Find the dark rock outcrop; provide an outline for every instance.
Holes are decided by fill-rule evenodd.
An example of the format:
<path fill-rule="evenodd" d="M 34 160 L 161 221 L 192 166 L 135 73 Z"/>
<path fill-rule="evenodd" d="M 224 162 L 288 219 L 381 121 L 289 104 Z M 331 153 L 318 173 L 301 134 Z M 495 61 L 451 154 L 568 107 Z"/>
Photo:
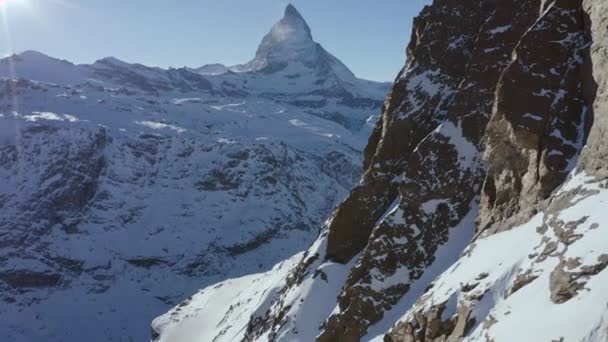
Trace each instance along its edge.
<path fill-rule="evenodd" d="M 422 278 L 437 258 L 439 248 L 452 243 L 454 235 L 490 234 L 509 229 L 547 206 L 546 201 L 564 181 L 577 164 L 582 150 L 580 165 L 599 177 L 606 176 L 605 118 L 593 114 L 605 110 L 605 96 L 597 97 L 605 87 L 605 21 L 601 17 L 606 6 L 590 1 L 484 1 L 476 2 L 436 0 L 415 19 L 406 66 L 399 75 L 383 106 L 381 118 L 371 136 L 366 150 L 362 181 L 336 210 L 319 239 L 328 242 L 324 257 L 327 261 L 354 264 L 340 291 L 337 309 L 323 322 L 318 341 L 357 341 L 410 291 L 413 283 Z M 386 341 L 458 341 L 471 329 L 470 309 L 460 307 L 457 314 L 448 320 L 440 320 L 441 310 L 420 312 L 418 322 L 406 322 L 395 327 Z M 288 309 L 279 300 L 265 318 L 255 317 L 246 339 L 252 340 L 268 331 L 276 331 L 288 321 L 283 316 Z M 568 273 L 555 271 L 554 301 L 580 288 Z M 512 293 L 535 281 L 536 275 L 521 273 L 512 286 Z M 306 256 L 298 268 L 298 274 L 314 273 L 315 262 L 305 263 Z M 565 243 L 577 238 L 566 230 L 561 233 Z M 299 287 L 301 276 L 287 287 Z"/>
<path fill-rule="evenodd" d="M 586 56 L 590 37 L 586 36 L 584 14 L 580 1 L 555 1 L 555 2 L 541 13 L 541 17 L 521 37 L 512 53 L 512 60 L 504 70 L 496 87 L 496 96 L 492 117 L 486 129 L 487 142 L 485 148 L 487 175 L 483 190 L 483 198 L 480 219 L 480 229 L 485 229 L 493 224 L 500 223 L 522 212 L 532 213 L 536 204 L 545 199 L 564 181 L 568 173 L 573 169 L 580 151 L 586 140 L 586 118 L 590 116 L 584 93 L 586 92 L 583 73 L 588 71 Z M 523 219 L 531 216 L 523 214 Z"/>

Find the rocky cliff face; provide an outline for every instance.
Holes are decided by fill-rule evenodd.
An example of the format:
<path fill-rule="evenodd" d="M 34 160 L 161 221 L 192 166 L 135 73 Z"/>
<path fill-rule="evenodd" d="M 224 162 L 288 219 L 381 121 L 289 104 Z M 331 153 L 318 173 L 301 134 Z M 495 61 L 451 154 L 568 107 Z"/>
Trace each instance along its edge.
<path fill-rule="evenodd" d="M 227 336 L 249 341 L 284 340 L 353 341 L 448 341 L 471 340 L 502 341 L 599 341 L 608 338 L 606 260 L 605 214 L 597 211 L 606 196 L 606 56 L 606 5 L 599 1 L 458 1 L 436 0 L 417 17 L 408 50 L 408 60 L 385 101 L 381 117 L 366 147 L 363 178 L 327 221 L 315 243 L 304 254 L 277 268 L 276 273 L 258 275 L 261 282 L 272 284 L 271 291 L 222 294 L 223 300 L 213 305 L 233 326 L 219 323 L 200 332 L 219 340 Z M 201 303 L 219 289 L 209 287 L 193 298 L 184 314 L 178 309 L 154 321 L 153 330 L 160 341 L 180 341 L 179 336 L 188 336 L 188 326 L 199 320 L 215 318 Z M 558 323 L 565 320 L 579 325 L 576 331 Z M 277 281 L 276 274 L 288 274 L 286 281 Z M 534 319 L 538 324 L 516 325 Z M 253 300 L 261 305 L 242 305 Z M 229 285 L 237 289 L 239 279 Z"/>
<path fill-rule="evenodd" d="M 587 77 L 583 80 L 588 91 L 585 96 L 589 105 L 590 114 L 588 120 L 593 123 L 589 133 L 588 143 L 580 158 L 580 167 L 590 174 L 603 178 L 608 176 L 607 165 L 606 161 L 608 152 L 606 135 L 608 124 L 606 114 L 608 107 L 608 61 L 606 57 L 608 49 L 606 26 L 608 4 L 598 1 L 583 0 L 583 6 L 586 32 L 591 32 L 591 37 L 589 50 L 590 58 L 586 66 Z"/>

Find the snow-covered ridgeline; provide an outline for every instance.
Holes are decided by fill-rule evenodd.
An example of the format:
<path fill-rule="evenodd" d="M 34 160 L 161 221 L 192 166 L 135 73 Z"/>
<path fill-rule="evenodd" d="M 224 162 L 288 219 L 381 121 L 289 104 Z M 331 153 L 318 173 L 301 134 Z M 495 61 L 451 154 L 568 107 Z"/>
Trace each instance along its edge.
<path fill-rule="evenodd" d="M 90 65 L 76 65 L 31 51 L 0 60 L 0 247 L 0 301 L 0 339 L 15 341 L 48 340 L 81 341 L 94 337 L 103 341 L 149 338 L 149 322 L 202 286 L 267 269 L 311 245 L 322 221 L 360 178 L 361 152 L 376 121 L 377 114 L 389 85 L 355 78 L 345 66 L 314 41 L 303 18 L 290 6 L 279 26 L 283 32 L 263 48 L 266 60 L 262 69 L 238 70 L 223 67 L 162 69 L 105 58 Z"/>

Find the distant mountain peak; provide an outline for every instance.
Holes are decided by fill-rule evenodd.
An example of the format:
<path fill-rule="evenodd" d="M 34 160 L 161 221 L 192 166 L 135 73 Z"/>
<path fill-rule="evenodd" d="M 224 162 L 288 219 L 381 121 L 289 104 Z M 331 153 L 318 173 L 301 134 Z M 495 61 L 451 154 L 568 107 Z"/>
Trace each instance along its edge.
<path fill-rule="evenodd" d="M 276 24 L 274 28 L 280 29 L 286 27 L 300 33 L 305 33 L 305 37 L 312 40 L 312 34 L 310 28 L 305 20 L 296 8 L 290 3 L 286 8 L 284 13 L 284 17 Z"/>
<path fill-rule="evenodd" d="M 300 43 L 305 43 L 312 42 L 312 34 L 310 28 L 305 20 L 294 6 L 290 4 L 286 7 L 283 18 L 278 21 L 272 28 L 269 34 L 264 39 L 261 46 L 277 44 L 283 42 Z"/>
<path fill-rule="evenodd" d="M 22 52 L 18 55 L 18 56 L 26 58 L 28 57 L 35 58 L 49 58 L 49 59 L 53 58 L 41 52 L 33 50 L 27 50 Z"/>
<path fill-rule="evenodd" d="M 218 63 L 214 63 L 212 64 L 206 64 L 198 68 L 193 70 L 195 72 L 204 75 L 219 75 L 227 73 L 230 70 L 224 64 Z"/>
<path fill-rule="evenodd" d="M 38 51 L 32 50 L 27 50 L 18 54 L 14 54 L 10 56 L 3 58 L 4 61 L 10 59 L 15 60 L 15 59 L 23 61 L 34 62 L 66 62 L 66 61 L 56 58 L 50 56 Z"/>
<path fill-rule="evenodd" d="M 109 56 L 111 57 L 105 57 L 100 59 L 96 61 L 93 65 L 101 65 L 99 64 L 106 65 L 125 66 L 129 66 L 130 64 L 115 57 Z"/>
<path fill-rule="evenodd" d="M 310 27 L 300 13 L 293 5 L 289 4 L 286 8 L 283 16 L 271 29 L 269 33 L 265 35 L 257 50 L 255 58 L 246 64 L 233 67 L 232 70 L 237 72 L 266 71 L 272 70 L 275 71 L 280 70 L 290 62 L 295 61 L 301 61 L 313 59 L 319 57 L 319 46 L 313 39 Z"/>
<path fill-rule="evenodd" d="M 298 16 L 302 17 L 301 16 L 298 10 L 290 3 L 291 4 L 288 4 L 285 10 L 285 16 L 292 15 Z"/>

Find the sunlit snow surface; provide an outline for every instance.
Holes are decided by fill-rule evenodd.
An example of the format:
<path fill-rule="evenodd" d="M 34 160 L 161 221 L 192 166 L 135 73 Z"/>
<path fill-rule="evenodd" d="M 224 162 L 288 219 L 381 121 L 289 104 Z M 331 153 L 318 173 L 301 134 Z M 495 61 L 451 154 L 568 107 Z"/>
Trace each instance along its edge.
<path fill-rule="evenodd" d="M 608 268 L 590 278 L 576 296 L 562 304 L 552 303 L 550 296 L 550 274 L 562 260 L 578 260 L 582 265 L 567 271 L 574 272 L 584 267 L 597 264 L 602 256 L 608 257 L 608 211 L 608 191 L 605 184 L 594 182 L 582 172 L 573 176 L 554 197 L 558 199 L 576 188 L 580 194 L 571 199 L 569 206 L 557 212 L 546 212 L 538 214 L 527 223 L 507 231 L 479 239 L 464 252 L 464 256 L 433 282 L 434 286 L 417 302 L 416 310 L 452 301 L 444 315 L 449 318 L 454 312 L 456 301 L 462 302 L 465 296 L 474 293 L 485 294 L 480 301 L 474 303 L 473 315 L 478 323 L 466 339 L 468 341 L 483 341 L 490 340 L 498 342 L 523 341 L 557 341 L 561 338 L 565 341 L 605 341 L 608 337 Z M 567 247 L 555 237 L 551 223 L 545 235 L 537 231 L 549 218 L 560 220 L 566 223 L 587 219 L 574 231 L 582 237 Z M 516 276 L 528 270 L 538 278 L 511 294 L 511 289 Z M 559 243 L 555 254 L 542 261 L 536 258 L 551 241 Z M 469 293 L 461 293 L 462 285 L 480 283 Z M 414 312 L 410 311 L 402 319 L 411 320 Z M 482 324 L 491 321 L 495 323 Z"/>
<path fill-rule="evenodd" d="M 301 260 L 302 254 L 298 254 L 277 265 L 269 272 L 251 275 L 240 278 L 227 280 L 195 294 L 192 299 L 175 308 L 168 313 L 156 319 L 152 324 L 157 331 L 162 331 L 162 341 L 177 342 L 238 341 L 243 339 L 251 315 L 257 312 L 263 313 L 269 306 L 271 301 L 286 283 L 288 272 Z"/>
<path fill-rule="evenodd" d="M 507 231 L 488 236 L 481 236 L 458 256 L 471 237 L 477 209 L 473 208 L 458 228 L 453 229 L 448 243 L 439 249 L 436 260 L 414 284 L 404 298 L 377 323 L 371 326 L 363 341 L 383 341 L 384 334 L 397 322 L 412 319 L 415 311 L 447 303 L 441 319 L 448 320 L 465 299 L 465 295 L 484 294 L 481 300 L 468 303 L 474 305 L 472 314 L 477 324 L 464 340 L 505 342 L 520 341 L 573 341 L 588 342 L 603 341 L 608 338 L 608 268 L 590 278 L 576 296 L 561 304 L 552 303 L 550 296 L 550 275 L 561 260 L 576 259 L 581 264 L 569 272 L 575 272 L 585 266 L 595 265 L 602 256 L 608 256 L 608 235 L 606 231 L 608 196 L 607 184 L 595 182 L 583 173 L 576 174 L 555 194 L 555 199 L 565 201 L 565 209 L 540 213 L 524 224 Z M 296 255 L 269 272 L 230 281 L 204 289 L 182 308 L 177 307 L 154 322 L 153 327 L 162 334 L 160 341 L 182 342 L 189 341 L 230 341 L 243 336 L 249 315 L 266 311 L 273 296 L 286 302 L 288 322 L 276 335 L 280 341 L 309 341 L 315 338 L 324 319 L 334 310 L 338 310 L 336 300 L 351 265 L 323 266 L 323 261 L 316 262 L 310 269 L 326 269 L 327 282 L 306 275 L 302 284 L 277 297 L 276 292 L 282 286 L 289 267 L 293 267 L 302 255 Z M 537 229 L 549 219 L 558 219 L 566 223 L 585 219 L 575 230 L 583 237 L 568 246 L 558 241 L 550 224 L 547 233 L 541 234 Z M 528 270 L 539 277 L 512 294 L 512 286 L 517 275 Z M 310 255 L 317 253 L 323 258 L 326 239 L 322 235 L 309 250 Z M 556 255 L 541 260 L 537 258 L 551 241 L 557 242 Z M 480 283 L 468 293 L 461 293 L 463 285 Z M 430 282 L 433 286 L 424 292 Z M 267 335 L 258 340 L 266 341 Z"/>
<path fill-rule="evenodd" d="M 308 255 L 298 254 L 286 261 L 279 264 L 270 272 L 227 281 L 223 283 L 211 286 L 201 291 L 182 307 L 178 306 L 166 314 L 157 318 L 152 324 L 153 329 L 160 334 L 160 342 L 219 341 L 229 342 L 243 339 L 251 315 L 261 316 L 269 310 L 277 310 L 276 301 L 279 297 L 288 309 L 284 314 L 290 318 L 288 323 L 276 332 L 277 339 L 283 341 L 313 341 L 319 332 L 319 328 L 327 316 L 338 307 L 335 300 L 339 294 L 341 287 L 356 259 L 346 265 L 323 260 L 327 241 L 323 233 L 308 250 Z M 286 278 L 303 259 L 314 258 L 313 267 L 316 271 L 306 275 L 299 286 L 290 288 L 286 291 L 280 292 L 286 284 Z M 268 340 L 267 335 L 260 340 Z M 218 298 L 212 302 L 209 298 Z M 320 257 L 311 257 L 318 254 Z M 322 271 L 323 277 L 319 276 Z"/>

